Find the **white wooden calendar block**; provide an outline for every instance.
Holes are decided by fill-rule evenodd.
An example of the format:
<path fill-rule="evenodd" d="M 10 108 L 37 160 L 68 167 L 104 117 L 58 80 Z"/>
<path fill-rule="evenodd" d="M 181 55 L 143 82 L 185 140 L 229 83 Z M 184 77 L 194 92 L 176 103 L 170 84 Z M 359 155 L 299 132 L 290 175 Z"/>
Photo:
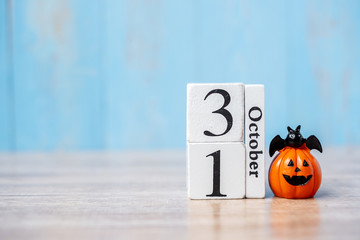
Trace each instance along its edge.
<path fill-rule="evenodd" d="M 227 143 L 187 143 L 187 173 L 188 197 L 192 199 L 220 199 L 245 198 L 245 145 L 241 142 L 229 142 Z"/>
<path fill-rule="evenodd" d="M 246 198 L 265 198 L 265 118 L 264 85 L 245 85 L 245 134 L 246 156 Z"/>
<path fill-rule="evenodd" d="M 225 84 L 187 84 L 187 142 L 232 142 L 243 141 L 244 123 L 244 85 L 241 83 L 229 83 Z"/>

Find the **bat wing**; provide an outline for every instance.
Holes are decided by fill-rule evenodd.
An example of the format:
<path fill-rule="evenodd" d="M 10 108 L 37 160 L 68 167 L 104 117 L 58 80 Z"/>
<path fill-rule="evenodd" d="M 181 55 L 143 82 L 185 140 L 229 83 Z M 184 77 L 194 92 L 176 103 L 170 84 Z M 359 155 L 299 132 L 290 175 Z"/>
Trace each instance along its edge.
<path fill-rule="evenodd" d="M 321 152 L 322 154 L 322 147 L 320 142 L 316 136 L 312 135 L 308 137 L 306 141 L 306 145 L 310 150 L 315 149 Z"/>
<path fill-rule="evenodd" d="M 271 158 L 277 150 L 278 151 L 282 149 L 286 146 L 285 143 L 284 139 L 283 139 L 278 135 L 274 137 L 271 142 L 270 145 L 269 152 Z"/>

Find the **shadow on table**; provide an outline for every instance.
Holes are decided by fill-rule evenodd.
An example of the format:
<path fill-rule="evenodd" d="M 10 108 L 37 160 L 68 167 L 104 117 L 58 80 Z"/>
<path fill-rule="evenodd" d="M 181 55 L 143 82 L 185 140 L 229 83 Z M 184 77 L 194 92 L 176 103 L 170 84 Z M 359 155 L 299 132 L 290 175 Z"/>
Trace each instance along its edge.
<path fill-rule="evenodd" d="M 253 239 L 266 238 L 266 233 L 257 230 L 266 228 L 268 224 L 265 199 L 254 199 L 248 200 L 242 199 L 244 200 L 188 200 L 188 220 L 189 224 L 188 229 L 189 239 L 205 239 L 209 240 L 228 239 L 233 239 L 233 237 L 241 237 L 241 239 Z"/>
<path fill-rule="evenodd" d="M 320 222 L 320 210 L 316 199 L 304 199 L 292 200 L 273 197 L 274 198 L 260 199 L 228 200 L 188 200 L 188 234 L 190 239 L 199 239 L 216 240 L 226 238 L 233 238 L 238 237 L 242 239 L 269 239 L 273 238 L 292 239 L 306 239 L 308 236 L 312 238 L 317 236 Z"/>
<path fill-rule="evenodd" d="M 321 219 L 320 214 L 320 209 L 317 200 L 313 198 L 307 199 L 287 199 L 275 197 L 271 199 L 270 208 L 270 225 L 272 234 L 274 237 L 288 239 L 302 239 L 313 238 L 319 234 L 319 227 Z"/>

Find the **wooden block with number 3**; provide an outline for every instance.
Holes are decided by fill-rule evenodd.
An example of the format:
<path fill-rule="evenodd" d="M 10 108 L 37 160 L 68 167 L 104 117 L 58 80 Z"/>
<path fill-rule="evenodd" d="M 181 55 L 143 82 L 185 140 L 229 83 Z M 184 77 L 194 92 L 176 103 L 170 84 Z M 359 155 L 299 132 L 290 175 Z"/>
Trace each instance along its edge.
<path fill-rule="evenodd" d="M 187 168 L 188 197 L 192 199 L 220 199 L 245 198 L 245 148 L 243 143 L 240 142 L 226 143 L 187 143 Z"/>
<path fill-rule="evenodd" d="M 239 142 L 243 141 L 244 123 L 244 84 L 240 83 L 223 83 L 219 84 L 187 84 L 187 142 Z"/>

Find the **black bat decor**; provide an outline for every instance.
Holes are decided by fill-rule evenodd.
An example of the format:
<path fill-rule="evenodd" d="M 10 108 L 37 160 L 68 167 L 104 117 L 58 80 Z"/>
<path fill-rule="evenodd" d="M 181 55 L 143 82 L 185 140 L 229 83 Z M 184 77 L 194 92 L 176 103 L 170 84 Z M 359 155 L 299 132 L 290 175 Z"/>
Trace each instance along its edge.
<path fill-rule="evenodd" d="M 313 135 L 309 136 L 307 139 L 302 136 L 300 132 L 300 130 L 301 126 L 299 125 L 295 130 L 291 129 L 288 125 L 288 128 L 287 126 L 288 134 L 285 140 L 280 137 L 280 135 L 275 136 L 272 140 L 270 144 L 269 153 L 271 157 L 273 156 L 275 152 L 280 150 L 287 146 L 295 148 L 301 147 L 305 142 L 307 148 L 311 149 L 309 150 L 315 149 L 321 152 L 322 154 L 322 147 L 318 138 Z"/>

